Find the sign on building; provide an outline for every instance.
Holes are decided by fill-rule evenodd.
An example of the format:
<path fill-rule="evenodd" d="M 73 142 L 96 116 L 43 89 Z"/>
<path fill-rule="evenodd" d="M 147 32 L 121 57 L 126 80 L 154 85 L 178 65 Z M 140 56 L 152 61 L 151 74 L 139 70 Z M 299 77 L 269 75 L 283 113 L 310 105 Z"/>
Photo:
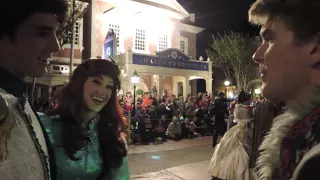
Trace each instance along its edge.
<path fill-rule="evenodd" d="M 138 54 L 133 54 L 133 64 L 141 65 L 156 66 L 160 67 L 173 68 L 190 70 L 205 71 L 209 71 L 208 63 L 206 62 L 198 62 L 190 61 L 190 58 L 178 50 L 177 50 L 173 48 L 169 48 L 159 53 L 155 56 Z"/>
<path fill-rule="evenodd" d="M 103 59 L 111 60 L 115 60 L 116 59 L 117 47 L 117 39 L 115 34 L 112 28 L 107 34 L 104 41 L 103 52 Z"/>

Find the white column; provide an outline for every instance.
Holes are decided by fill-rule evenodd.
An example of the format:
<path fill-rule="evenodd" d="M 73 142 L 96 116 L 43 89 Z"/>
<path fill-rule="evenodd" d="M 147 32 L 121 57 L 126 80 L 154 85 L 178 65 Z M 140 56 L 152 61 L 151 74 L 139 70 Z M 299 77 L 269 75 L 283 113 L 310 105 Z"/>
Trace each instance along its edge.
<path fill-rule="evenodd" d="M 206 91 L 210 94 L 212 94 L 212 78 L 207 78 L 206 81 Z"/>
<path fill-rule="evenodd" d="M 178 94 L 178 80 L 177 82 L 178 78 L 176 76 L 172 76 L 172 85 L 173 89 L 172 90 L 172 95 L 175 95 L 177 98 Z"/>
<path fill-rule="evenodd" d="M 189 94 L 191 94 L 191 88 L 189 78 L 188 76 L 185 77 L 185 81 L 186 87 L 185 85 L 186 91 L 186 96 Z"/>
<path fill-rule="evenodd" d="M 164 77 L 163 76 L 159 74 L 158 76 L 159 78 L 158 79 L 158 83 L 156 89 L 157 87 L 158 93 L 158 98 L 159 100 L 162 96 L 163 86 L 163 81 Z"/>
<path fill-rule="evenodd" d="M 50 100 L 51 99 L 52 87 L 53 86 L 49 86 L 48 89 L 48 100 Z"/>
<path fill-rule="evenodd" d="M 209 72 L 208 70 L 208 78 L 206 80 L 206 91 L 211 94 L 213 93 L 212 90 L 212 81 L 213 83 L 212 74 L 212 63 L 210 60 L 208 63 Z"/>
<path fill-rule="evenodd" d="M 41 95 L 41 89 L 43 89 L 39 87 L 37 88 L 36 86 L 35 91 L 34 97 L 36 101 Z"/>
<path fill-rule="evenodd" d="M 154 77 L 156 76 L 153 74 L 149 75 L 151 76 L 151 90 L 154 85 L 157 86 L 158 82 L 158 77 Z"/>
<path fill-rule="evenodd" d="M 91 3 L 91 24 L 92 22 L 91 29 L 91 58 L 95 59 L 97 55 L 97 39 L 96 26 L 97 22 L 96 18 L 97 6 L 97 0 L 92 0 Z M 101 26 L 100 28 L 102 28 Z"/>
<path fill-rule="evenodd" d="M 186 77 L 184 77 L 183 82 L 183 98 L 186 99 L 188 94 L 189 94 L 188 89 L 189 91 L 189 85 L 188 78 Z"/>
<path fill-rule="evenodd" d="M 131 77 L 132 77 L 135 70 L 138 70 L 134 68 L 132 64 L 132 61 L 130 63 L 128 62 L 130 58 L 132 59 L 132 55 L 130 54 L 127 52 L 125 57 L 126 57 L 125 63 L 125 67 L 124 65 L 126 72 L 127 76 L 127 80 L 128 82 L 126 84 L 126 91 L 128 92 L 132 92 L 133 94 L 133 84 L 131 82 Z M 137 72 L 138 74 L 138 76 L 140 76 L 139 72 Z M 131 55 L 131 57 L 129 56 Z"/>

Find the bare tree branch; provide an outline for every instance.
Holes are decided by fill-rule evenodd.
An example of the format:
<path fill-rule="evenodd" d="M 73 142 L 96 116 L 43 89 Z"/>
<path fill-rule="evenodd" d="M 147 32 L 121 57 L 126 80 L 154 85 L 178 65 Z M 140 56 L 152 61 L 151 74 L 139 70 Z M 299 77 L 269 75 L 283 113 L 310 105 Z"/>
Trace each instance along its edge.
<path fill-rule="evenodd" d="M 259 43 L 260 42 L 258 38 L 253 38 L 240 33 L 228 32 L 224 34 L 219 34 L 212 37 L 213 41 L 210 46 L 206 51 L 208 56 L 213 62 L 213 66 L 221 69 L 228 78 L 234 76 L 237 81 L 237 90 L 247 90 L 248 86 L 248 82 L 249 82 L 257 78 L 256 67 L 252 60 L 252 56 L 256 49 Z"/>
<path fill-rule="evenodd" d="M 68 0 L 69 4 L 69 12 L 68 10 L 67 16 L 64 22 L 60 24 L 60 25 L 57 31 L 57 37 L 59 41 L 61 47 L 66 44 L 70 44 L 72 36 L 72 24 L 76 22 L 73 22 L 73 18 L 72 17 L 74 13 L 75 21 L 76 21 L 81 18 L 82 18 L 87 9 L 87 7 L 88 3 L 85 3 L 77 0 L 76 3 L 75 12 L 73 12 L 72 3 L 73 0 Z"/>

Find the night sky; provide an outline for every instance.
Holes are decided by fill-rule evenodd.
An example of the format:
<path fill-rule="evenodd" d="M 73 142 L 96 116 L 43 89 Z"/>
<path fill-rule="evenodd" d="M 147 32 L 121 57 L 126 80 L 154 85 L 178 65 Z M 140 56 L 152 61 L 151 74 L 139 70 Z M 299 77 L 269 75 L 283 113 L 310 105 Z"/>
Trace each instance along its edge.
<path fill-rule="evenodd" d="M 254 27 L 248 23 L 248 11 L 251 4 L 256 0 L 176 0 L 190 13 L 196 13 L 196 26 L 199 26 L 205 28 L 205 30 L 197 35 L 197 60 L 201 56 L 205 59 L 207 58 L 206 54 L 205 49 L 207 49 L 212 40 L 212 35 L 218 33 L 222 33 L 231 30 L 237 32 L 248 33 L 252 35 L 257 35 L 259 31 L 258 27 Z M 218 69 L 213 69 L 213 91 L 217 91 L 225 79 L 224 74 Z M 197 84 L 198 92 L 205 92 L 205 80 L 197 80 Z"/>
<path fill-rule="evenodd" d="M 257 34 L 258 30 L 248 23 L 248 10 L 250 6 L 255 0 L 176 0 L 190 13 L 196 13 L 196 25 L 205 28 L 206 30 L 198 35 L 197 40 L 197 57 L 202 56 L 206 58 L 205 50 L 208 46 L 212 40 L 211 35 L 217 33 L 222 33 L 225 31 L 232 30 L 237 32 L 241 32 L 253 34 Z"/>

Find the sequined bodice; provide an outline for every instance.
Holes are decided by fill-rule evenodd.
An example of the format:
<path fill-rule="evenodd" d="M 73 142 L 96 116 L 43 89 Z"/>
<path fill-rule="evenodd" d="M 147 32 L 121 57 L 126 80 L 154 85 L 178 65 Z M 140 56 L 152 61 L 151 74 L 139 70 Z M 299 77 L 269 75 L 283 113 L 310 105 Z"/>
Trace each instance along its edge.
<path fill-rule="evenodd" d="M 77 161 L 74 161 L 69 158 L 65 152 L 64 148 L 62 146 L 61 131 L 63 124 L 63 122 L 56 120 L 52 120 L 48 117 L 43 117 L 48 119 L 43 119 L 47 131 L 51 140 L 56 158 L 57 170 L 57 176 L 58 180 L 96 180 L 102 172 L 102 160 L 99 153 L 99 142 L 98 142 L 96 126 L 97 124 L 95 120 L 90 124 L 90 128 L 89 135 L 90 140 L 87 148 L 77 152 L 75 156 L 76 157 L 81 159 Z"/>

